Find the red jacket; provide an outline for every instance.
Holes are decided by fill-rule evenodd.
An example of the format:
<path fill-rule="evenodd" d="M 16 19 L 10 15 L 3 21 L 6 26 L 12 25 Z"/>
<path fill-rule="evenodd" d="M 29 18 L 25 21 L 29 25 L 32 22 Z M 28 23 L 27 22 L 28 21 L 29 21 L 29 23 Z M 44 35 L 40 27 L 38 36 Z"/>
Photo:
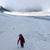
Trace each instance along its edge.
<path fill-rule="evenodd" d="M 25 40 L 23 36 L 20 36 L 18 40 L 18 44 L 20 39 L 20 43 L 25 43 Z"/>

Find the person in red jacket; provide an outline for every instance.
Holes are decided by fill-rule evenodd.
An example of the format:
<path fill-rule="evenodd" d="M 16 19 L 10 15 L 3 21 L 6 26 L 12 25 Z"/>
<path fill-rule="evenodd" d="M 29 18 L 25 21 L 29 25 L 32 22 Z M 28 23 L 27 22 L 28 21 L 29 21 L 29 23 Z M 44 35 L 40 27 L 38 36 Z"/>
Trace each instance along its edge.
<path fill-rule="evenodd" d="M 19 38 L 17 42 L 18 45 L 20 40 L 20 44 L 23 49 L 25 41 L 25 40 L 22 34 L 19 34 Z"/>

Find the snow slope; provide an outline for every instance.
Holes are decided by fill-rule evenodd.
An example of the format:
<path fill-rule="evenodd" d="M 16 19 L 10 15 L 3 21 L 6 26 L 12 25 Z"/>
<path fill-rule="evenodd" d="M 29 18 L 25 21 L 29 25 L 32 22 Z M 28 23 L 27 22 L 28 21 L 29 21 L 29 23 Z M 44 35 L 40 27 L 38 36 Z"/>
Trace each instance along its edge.
<path fill-rule="evenodd" d="M 28 16 L 50 16 L 50 12 L 42 12 L 44 11 L 36 12 L 9 12 L 5 11 L 4 13 L 6 14 L 17 15 Z"/>
<path fill-rule="evenodd" d="M 50 16 L 24 16 L 14 15 L 10 15 L 2 13 L 0 13 L 0 50 L 50 50 Z M 18 36 L 19 34 L 23 34 L 24 37 L 26 42 L 25 43 L 25 44 L 24 48 L 21 48 L 20 45 L 21 44 L 17 45 Z M 39 19 L 39 17 L 40 17 L 40 18 Z M 44 17 L 45 17 L 45 18 L 44 19 Z"/>

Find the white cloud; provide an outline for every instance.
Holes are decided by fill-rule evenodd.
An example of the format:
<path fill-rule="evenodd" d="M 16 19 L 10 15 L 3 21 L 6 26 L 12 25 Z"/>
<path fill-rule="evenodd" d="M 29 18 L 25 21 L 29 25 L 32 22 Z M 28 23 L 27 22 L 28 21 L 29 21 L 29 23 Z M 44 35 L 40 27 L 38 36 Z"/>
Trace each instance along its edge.
<path fill-rule="evenodd" d="M 49 5 L 50 7 L 50 0 L 1 0 L 3 1 L 0 0 L 0 5 L 1 5 L 6 8 L 8 9 L 17 11 L 18 10 L 26 9 L 30 8 L 39 7 L 45 10 L 46 9 L 50 8 Z"/>

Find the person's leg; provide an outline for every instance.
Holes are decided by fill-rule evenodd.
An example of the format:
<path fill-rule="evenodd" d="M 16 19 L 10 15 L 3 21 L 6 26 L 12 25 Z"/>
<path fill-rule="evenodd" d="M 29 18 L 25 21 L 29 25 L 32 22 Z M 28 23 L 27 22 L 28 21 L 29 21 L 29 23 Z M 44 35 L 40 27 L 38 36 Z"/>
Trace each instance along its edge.
<path fill-rule="evenodd" d="M 24 46 L 24 44 L 22 42 L 21 45 L 22 49 Z"/>

